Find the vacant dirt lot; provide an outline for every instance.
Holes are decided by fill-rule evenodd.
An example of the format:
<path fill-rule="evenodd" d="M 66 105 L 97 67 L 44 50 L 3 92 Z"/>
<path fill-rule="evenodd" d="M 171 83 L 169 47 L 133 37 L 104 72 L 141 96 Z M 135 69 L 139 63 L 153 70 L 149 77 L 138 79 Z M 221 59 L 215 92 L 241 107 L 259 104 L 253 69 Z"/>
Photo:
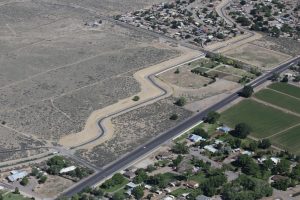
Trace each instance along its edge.
<path fill-rule="evenodd" d="M 255 66 L 263 68 L 269 68 L 273 67 L 282 62 L 290 58 L 288 55 L 264 48 L 251 44 L 245 44 L 237 48 L 229 50 L 224 53 L 225 55 Z"/>
<path fill-rule="evenodd" d="M 47 178 L 48 178 L 46 182 L 43 184 L 37 185 L 37 186 L 34 190 L 40 197 L 45 198 L 51 198 L 56 196 L 72 185 L 74 184 L 74 182 L 70 180 L 63 178 L 59 176 L 54 176 L 48 175 Z"/>
<path fill-rule="evenodd" d="M 190 88 L 194 89 L 203 87 L 204 85 L 209 83 L 211 80 L 211 79 L 191 72 L 192 67 L 185 65 L 185 66 L 178 68 L 179 72 L 180 73 L 176 73 L 174 72 L 178 69 L 173 69 L 166 72 L 160 75 L 159 74 L 159 78 L 165 82 L 181 87 Z"/>
<path fill-rule="evenodd" d="M 112 122 L 114 126 L 115 133 L 111 140 L 107 141 L 100 145 L 95 147 L 90 152 L 80 151 L 77 153 L 84 158 L 89 160 L 95 164 L 99 166 L 104 166 L 120 157 L 120 156 L 133 150 L 144 143 L 145 143 L 162 132 L 176 125 L 180 121 L 186 118 L 192 114 L 192 113 L 172 104 L 176 100 L 172 98 L 167 98 L 169 99 L 162 100 L 150 105 L 145 106 L 132 111 L 126 113 L 115 118 L 113 118 Z M 179 114 L 179 119 L 175 121 L 169 119 L 173 113 Z"/>
<path fill-rule="evenodd" d="M 284 53 L 292 56 L 296 56 L 300 54 L 300 42 L 298 41 L 286 38 L 277 38 L 266 36 L 258 40 L 252 42 L 253 44 L 266 48 L 276 51 Z"/>
<path fill-rule="evenodd" d="M 103 108 L 140 91 L 140 87 L 131 74 L 141 69 L 178 55 L 178 51 L 169 48 L 163 45 L 157 45 L 158 41 L 154 38 L 116 25 L 104 20 L 97 27 L 85 26 L 88 22 L 100 21 L 99 14 L 110 14 L 111 11 L 122 12 L 128 9 L 136 9 L 154 2 L 139 1 L 135 5 L 134 1 L 121 2 L 117 1 L 98 1 L 94 0 L 84 1 L 72 1 L 68 0 L 56 1 L 49 0 L 35 1 L 28 0 L 20 1 L 8 0 L 0 2 L 0 121 L 6 125 L 0 129 L 0 133 L 5 139 L 1 140 L 0 144 L 3 149 L 23 148 L 24 144 L 30 146 L 44 145 L 46 139 L 48 143 L 56 142 L 64 135 L 80 131 L 84 125 L 85 121 L 92 111 Z M 92 9 L 96 9 L 100 13 L 95 13 Z M 35 144 L 37 138 L 42 141 Z M 28 139 L 32 142 L 22 142 Z"/>

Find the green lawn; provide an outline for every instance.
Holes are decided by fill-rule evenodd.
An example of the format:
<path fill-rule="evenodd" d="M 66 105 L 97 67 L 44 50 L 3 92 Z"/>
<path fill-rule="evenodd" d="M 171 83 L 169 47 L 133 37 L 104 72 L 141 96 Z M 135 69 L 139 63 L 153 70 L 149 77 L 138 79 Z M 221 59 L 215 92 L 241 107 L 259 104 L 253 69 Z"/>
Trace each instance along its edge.
<path fill-rule="evenodd" d="M 105 192 L 112 193 L 117 191 L 118 190 L 119 190 L 125 186 L 129 181 L 126 179 L 123 181 L 123 183 L 116 185 L 108 189 L 104 189 Z"/>
<path fill-rule="evenodd" d="M 270 88 L 287 94 L 295 97 L 300 98 L 300 88 L 286 83 L 277 82 L 279 83 L 275 83 L 268 86 Z"/>
<path fill-rule="evenodd" d="M 3 200 L 30 200 L 30 198 L 25 197 L 19 194 L 9 193 L 3 196 Z"/>
<path fill-rule="evenodd" d="M 280 134 L 270 138 L 273 144 L 274 143 L 276 145 L 280 147 L 288 150 L 299 155 L 300 155 L 300 125 Z"/>
<path fill-rule="evenodd" d="M 194 190 L 187 188 L 179 188 L 171 192 L 171 196 L 172 195 L 176 197 L 178 197 L 185 193 L 190 193 Z"/>
<path fill-rule="evenodd" d="M 206 179 L 204 174 L 200 173 L 201 174 L 197 174 L 190 177 L 189 180 L 192 180 L 198 182 L 200 184 L 204 182 L 205 180 Z"/>
<path fill-rule="evenodd" d="M 272 104 L 289 110 L 295 112 L 300 113 L 300 100 L 297 99 L 274 91 L 273 90 L 265 89 L 266 90 L 262 90 L 255 94 L 255 97 L 259 99 Z"/>
<path fill-rule="evenodd" d="M 244 100 L 225 111 L 221 115 L 221 121 L 230 126 L 234 128 L 235 125 L 242 122 L 247 123 L 251 127 L 253 132 L 251 133 L 254 137 L 261 138 L 267 137 L 296 124 L 300 122 L 300 118 L 283 112 L 279 110 L 256 102 L 252 100 Z"/>

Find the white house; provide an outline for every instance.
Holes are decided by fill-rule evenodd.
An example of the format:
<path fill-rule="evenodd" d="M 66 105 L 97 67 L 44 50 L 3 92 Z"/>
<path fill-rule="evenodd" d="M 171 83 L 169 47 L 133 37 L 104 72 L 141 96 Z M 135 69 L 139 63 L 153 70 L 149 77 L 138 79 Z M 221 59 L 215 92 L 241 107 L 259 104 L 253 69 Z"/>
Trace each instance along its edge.
<path fill-rule="evenodd" d="M 198 135 L 192 134 L 189 136 L 189 140 L 193 142 L 205 141 L 207 140 L 202 137 Z"/>
<path fill-rule="evenodd" d="M 211 145 L 208 145 L 204 146 L 204 149 L 210 151 L 212 153 L 216 153 L 218 150 Z"/>
<path fill-rule="evenodd" d="M 273 157 L 269 158 L 272 160 L 275 165 L 276 165 L 280 162 L 280 158 Z"/>
<path fill-rule="evenodd" d="M 29 174 L 25 171 L 18 172 L 14 171 L 14 174 L 11 175 L 7 177 L 10 182 L 12 182 L 22 179 L 28 175 Z"/>
<path fill-rule="evenodd" d="M 74 166 L 71 166 L 61 169 L 59 173 L 61 174 L 69 172 L 74 170 L 77 168 Z"/>

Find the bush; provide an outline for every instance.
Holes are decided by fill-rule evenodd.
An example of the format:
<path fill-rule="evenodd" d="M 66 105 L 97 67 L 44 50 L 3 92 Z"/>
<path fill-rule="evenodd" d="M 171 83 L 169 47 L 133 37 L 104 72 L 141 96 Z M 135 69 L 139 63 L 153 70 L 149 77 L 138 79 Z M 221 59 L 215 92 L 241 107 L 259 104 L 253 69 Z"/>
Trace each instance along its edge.
<path fill-rule="evenodd" d="M 28 177 L 24 177 L 20 182 L 20 183 L 22 186 L 26 186 L 29 182 Z"/>
<path fill-rule="evenodd" d="M 135 101 L 139 101 L 140 97 L 138 96 L 134 96 L 132 100 Z"/>
<path fill-rule="evenodd" d="M 180 97 L 175 103 L 175 105 L 183 107 L 181 106 L 184 106 L 186 103 L 186 99 L 184 97 Z"/>
<path fill-rule="evenodd" d="M 172 120 L 177 120 L 178 119 L 178 115 L 176 114 L 172 114 L 169 119 Z"/>
<path fill-rule="evenodd" d="M 42 176 L 39 180 L 39 182 L 38 180 L 39 184 L 42 184 L 46 182 L 47 178 L 47 176 Z"/>

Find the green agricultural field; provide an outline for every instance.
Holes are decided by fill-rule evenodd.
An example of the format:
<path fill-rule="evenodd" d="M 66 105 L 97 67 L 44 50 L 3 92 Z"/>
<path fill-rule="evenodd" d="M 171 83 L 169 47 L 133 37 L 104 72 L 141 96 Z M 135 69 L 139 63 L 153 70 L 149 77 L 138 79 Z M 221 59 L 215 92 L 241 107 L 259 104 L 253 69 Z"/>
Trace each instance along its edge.
<path fill-rule="evenodd" d="M 300 88 L 286 83 L 283 83 L 279 82 L 281 83 L 276 83 L 272 84 L 269 86 L 268 87 L 275 90 L 279 91 L 283 93 L 285 93 L 289 95 L 293 96 L 297 98 L 300 98 Z"/>
<path fill-rule="evenodd" d="M 273 142 L 272 143 L 284 149 L 290 150 L 289 151 L 297 154 L 300 155 L 300 125 L 293 128 L 272 137 L 269 139 Z"/>
<path fill-rule="evenodd" d="M 255 97 L 261 100 L 272 104 L 286 109 L 297 113 L 300 113 L 300 99 L 294 98 L 289 96 L 272 90 L 266 89 L 264 90 L 262 90 L 255 94 Z"/>
<path fill-rule="evenodd" d="M 243 122 L 248 124 L 252 128 L 253 132 L 251 133 L 253 137 L 262 138 L 267 137 L 272 135 L 287 128 L 296 124 L 300 122 L 300 118 L 296 116 L 289 114 L 283 112 L 274 108 L 261 104 L 252 100 L 243 100 L 243 101 L 225 111 L 221 115 L 221 121 L 230 126 L 233 127 L 237 124 Z"/>

